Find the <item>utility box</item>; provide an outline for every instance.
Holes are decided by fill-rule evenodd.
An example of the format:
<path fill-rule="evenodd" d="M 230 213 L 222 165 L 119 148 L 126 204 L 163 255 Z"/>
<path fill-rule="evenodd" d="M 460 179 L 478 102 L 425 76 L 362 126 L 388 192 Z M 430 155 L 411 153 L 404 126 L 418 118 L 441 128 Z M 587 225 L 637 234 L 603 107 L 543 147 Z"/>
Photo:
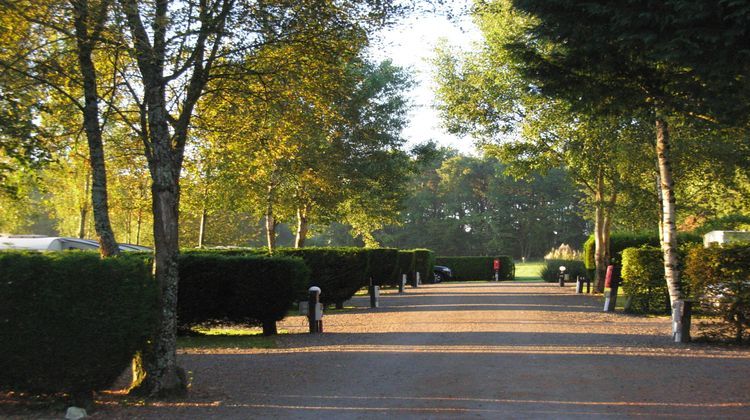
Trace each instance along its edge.
<path fill-rule="evenodd" d="M 709 247 L 712 243 L 716 243 L 721 246 L 722 245 L 737 242 L 750 242 L 750 232 L 744 231 L 712 231 L 705 234 L 703 238 L 704 247 Z"/>

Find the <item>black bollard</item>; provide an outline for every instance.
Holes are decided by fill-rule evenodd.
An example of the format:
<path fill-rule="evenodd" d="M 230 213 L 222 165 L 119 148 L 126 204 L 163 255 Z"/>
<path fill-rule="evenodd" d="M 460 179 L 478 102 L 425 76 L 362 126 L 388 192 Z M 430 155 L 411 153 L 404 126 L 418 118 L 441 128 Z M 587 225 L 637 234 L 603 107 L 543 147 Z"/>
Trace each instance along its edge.
<path fill-rule="evenodd" d="M 577 294 L 581 294 L 582 293 L 584 278 L 583 276 L 577 276 L 576 281 L 576 292 Z"/>
<path fill-rule="evenodd" d="M 398 286 L 399 288 L 398 293 L 401 294 L 403 294 L 404 293 L 405 285 L 407 282 L 407 275 L 403 273 Z"/>
<path fill-rule="evenodd" d="M 321 290 L 318 286 L 309 287 L 308 304 L 308 317 L 310 333 L 323 333 L 322 314 L 322 306 L 319 301 Z"/>
<path fill-rule="evenodd" d="M 673 306 L 673 312 L 672 316 L 673 320 L 673 337 L 675 342 L 680 343 L 687 343 L 691 341 L 690 330 L 691 324 L 692 306 L 693 300 L 676 300 Z"/>

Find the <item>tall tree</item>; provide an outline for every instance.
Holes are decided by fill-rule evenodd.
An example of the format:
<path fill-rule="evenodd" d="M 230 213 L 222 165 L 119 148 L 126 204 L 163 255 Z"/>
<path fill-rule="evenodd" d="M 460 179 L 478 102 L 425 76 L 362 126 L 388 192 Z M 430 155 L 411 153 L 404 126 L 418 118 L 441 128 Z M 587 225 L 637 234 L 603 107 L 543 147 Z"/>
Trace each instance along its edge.
<path fill-rule="evenodd" d="M 565 102 L 544 96 L 520 71 L 519 64 L 507 48 L 507 44 L 531 28 L 534 22 L 532 17 L 514 12 L 509 2 L 495 2 L 490 7 L 477 9 L 475 18 L 484 36 L 485 42 L 477 46 L 477 51 L 459 54 L 444 46 L 438 49 L 437 68 L 438 93 L 442 117 L 451 131 L 463 134 L 470 134 L 484 144 L 488 153 L 498 156 L 507 163 L 510 173 L 520 178 L 555 168 L 565 168 L 571 179 L 592 204 L 596 243 L 597 289 L 603 290 L 605 269 L 609 262 L 609 237 L 618 200 L 627 186 L 628 172 L 633 171 L 626 163 L 643 163 L 643 131 L 635 118 L 625 118 L 594 116 L 572 110 Z"/>
<path fill-rule="evenodd" d="M 337 50 L 325 42 L 329 32 L 352 31 L 365 34 L 368 28 L 381 23 L 394 10 L 390 2 L 347 1 L 332 3 L 314 0 L 290 3 L 282 1 L 253 3 L 239 0 L 183 1 L 158 0 L 154 2 L 135 0 L 119 0 L 128 52 L 136 66 L 129 87 L 138 110 L 136 118 L 130 122 L 143 141 L 152 181 L 155 253 L 155 275 L 159 284 L 161 309 L 158 331 L 149 352 L 144 355 L 142 369 L 138 371 L 136 388 L 150 395 L 165 395 L 184 392 L 186 385 L 184 373 L 176 364 L 176 317 L 178 236 L 179 180 L 194 111 L 210 80 L 244 74 L 253 69 L 243 65 L 242 59 L 268 44 L 298 43 L 316 46 L 320 54 Z"/>
<path fill-rule="evenodd" d="M 41 86 L 50 96 L 58 96 L 78 109 L 82 118 L 82 125 L 88 142 L 89 164 L 92 172 L 91 195 L 96 232 L 100 243 L 100 251 L 103 256 L 116 255 L 119 251 L 112 229 L 108 210 L 106 172 L 102 134 L 102 115 L 100 109 L 100 78 L 95 64 L 97 49 L 103 46 L 104 33 L 110 12 L 111 0 L 72 0 L 68 2 L 51 0 L 38 3 L 23 1 L 0 1 L 0 10 L 15 29 L 11 29 L 8 37 L 3 36 L 4 47 L 12 53 L 0 56 L 0 68 L 16 77 L 22 78 L 32 85 Z M 67 66 L 73 67 L 75 72 L 68 71 Z"/>
<path fill-rule="evenodd" d="M 659 171 L 661 199 L 661 234 L 666 279 L 671 302 L 681 299 L 679 275 L 677 268 L 677 250 L 674 181 L 671 156 L 670 117 L 679 114 L 706 118 L 705 113 L 711 110 L 716 86 L 709 83 L 698 68 L 686 66 L 674 58 L 683 58 L 687 43 L 697 42 L 700 47 L 707 46 L 702 37 L 712 38 L 716 26 L 703 27 L 689 36 L 683 36 L 690 31 L 687 26 L 699 22 L 689 17 L 696 7 L 703 9 L 694 2 L 680 1 L 654 2 L 635 0 L 619 2 L 556 0 L 550 1 L 516 0 L 512 3 L 518 10 L 531 15 L 538 20 L 511 45 L 522 65 L 525 75 L 531 78 L 543 92 L 567 99 L 572 103 L 602 113 L 630 114 L 635 110 L 648 114 L 655 131 L 655 150 Z M 718 0 L 712 4 L 725 12 L 737 3 Z M 719 35 L 721 39 L 741 26 L 733 25 Z M 746 17 L 749 9 L 736 10 Z M 731 72 L 736 72 L 736 66 L 729 66 Z"/>

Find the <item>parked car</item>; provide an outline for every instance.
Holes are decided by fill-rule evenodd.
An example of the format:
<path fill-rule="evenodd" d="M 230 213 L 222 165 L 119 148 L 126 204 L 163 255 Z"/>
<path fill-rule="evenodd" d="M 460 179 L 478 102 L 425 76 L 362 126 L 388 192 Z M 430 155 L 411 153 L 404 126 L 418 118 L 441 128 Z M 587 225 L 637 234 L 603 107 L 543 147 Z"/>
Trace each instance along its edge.
<path fill-rule="evenodd" d="M 452 273 L 451 269 L 445 266 L 439 266 L 435 265 L 433 269 L 434 276 L 433 283 L 439 283 L 443 281 L 447 281 L 452 279 Z"/>
<path fill-rule="evenodd" d="M 79 250 L 97 250 L 100 244 L 95 240 L 66 237 L 52 237 L 40 235 L 0 235 L 0 250 L 25 250 L 48 251 Z M 151 251 L 151 248 L 139 245 L 125 244 L 119 244 L 120 250 L 125 252 L 132 251 Z"/>

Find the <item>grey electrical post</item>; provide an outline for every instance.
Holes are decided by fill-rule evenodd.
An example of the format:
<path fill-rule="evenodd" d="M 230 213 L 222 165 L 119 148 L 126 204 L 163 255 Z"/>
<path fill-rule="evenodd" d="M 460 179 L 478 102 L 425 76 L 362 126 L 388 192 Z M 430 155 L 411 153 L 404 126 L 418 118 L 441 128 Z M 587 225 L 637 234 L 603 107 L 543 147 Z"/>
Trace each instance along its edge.
<path fill-rule="evenodd" d="M 310 333 L 323 333 L 322 314 L 322 305 L 319 300 L 320 300 L 321 289 L 317 286 L 309 287 L 308 304 L 308 317 Z"/>
<path fill-rule="evenodd" d="M 368 290 L 370 297 L 370 304 L 371 308 L 375 308 L 379 307 L 379 286 L 373 284 L 372 278 L 370 278 L 370 284 Z"/>

